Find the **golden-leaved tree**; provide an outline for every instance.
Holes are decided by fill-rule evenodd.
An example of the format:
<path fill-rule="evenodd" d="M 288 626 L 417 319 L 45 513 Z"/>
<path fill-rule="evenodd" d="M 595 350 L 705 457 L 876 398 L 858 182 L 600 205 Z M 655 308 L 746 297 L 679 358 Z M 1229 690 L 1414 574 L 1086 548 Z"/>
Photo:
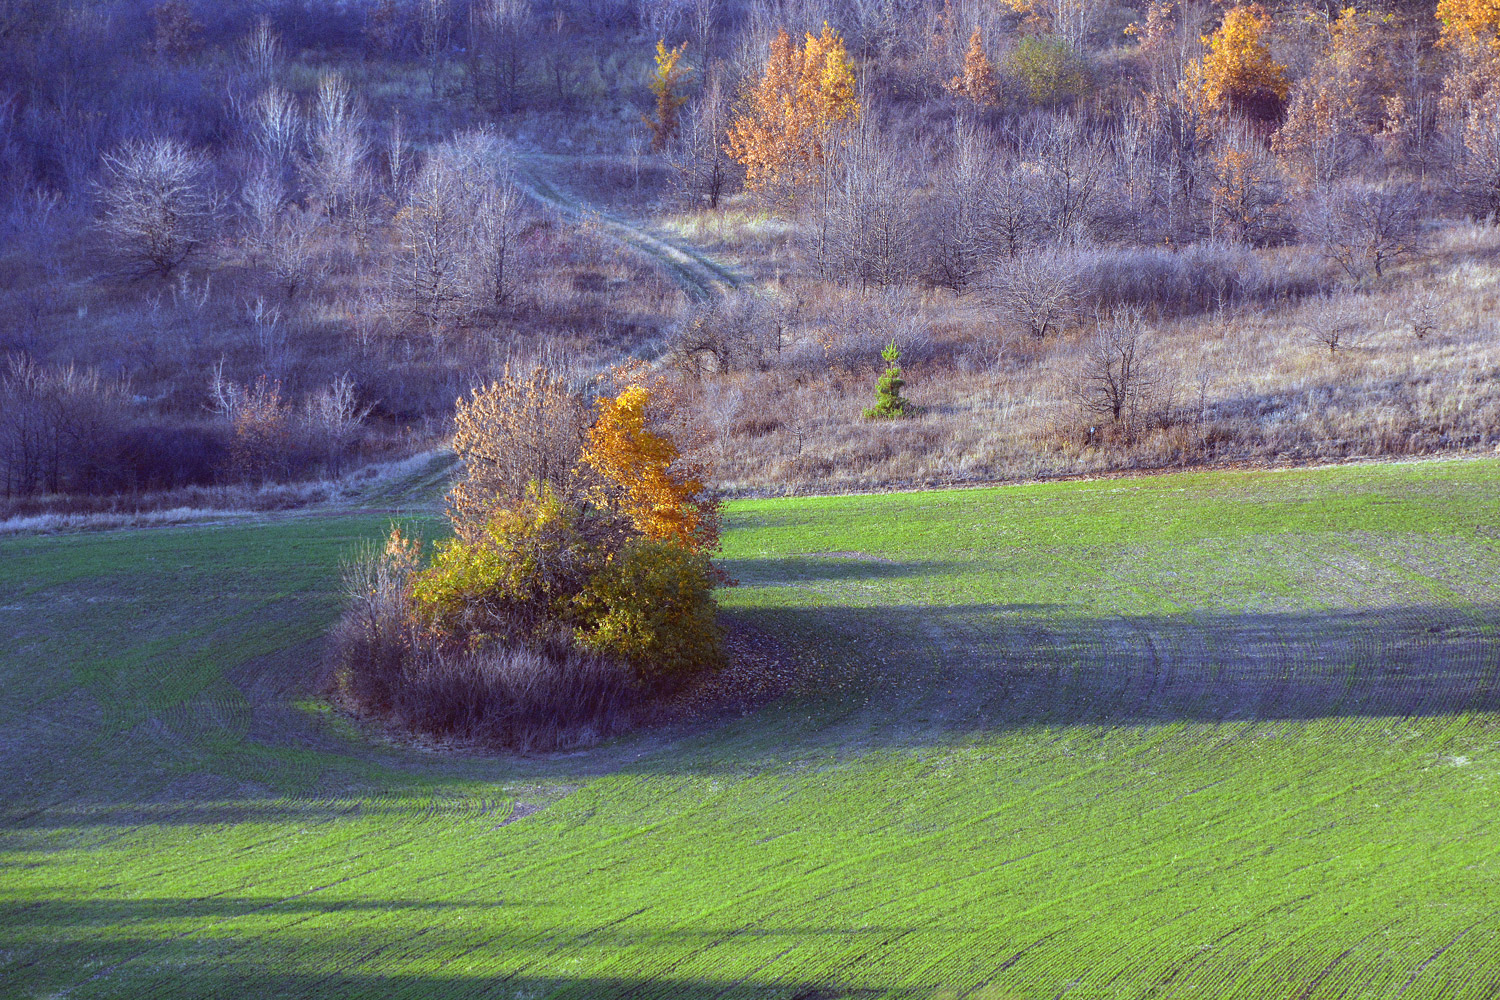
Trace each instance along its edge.
<path fill-rule="evenodd" d="M 1184 88 L 1193 92 L 1212 110 L 1237 112 L 1260 120 L 1273 120 L 1290 90 L 1285 68 L 1273 58 L 1266 40 L 1272 26 L 1270 14 L 1260 4 L 1238 5 L 1227 11 L 1220 26 L 1213 34 L 1202 39 L 1209 50 L 1202 60 L 1189 63 L 1183 83 Z"/>
<path fill-rule="evenodd" d="M 642 384 L 630 384 L 616 396 L 598 399 L 596 418 L 582 455 L 583 462 L 600 477 L 593 498 L 600 507 L 616 510 L 625 515 L 640 534 L 651 541 L 672 541 L 692 551 L 710 551 L 718 545 L 718 507 L 707 495 L 701 472 L 693 463 L 684 462 L 677 444 L 670 435 L 651 428 L 652 389 Z"/>
<path fill-rule="evenodd" d="M 1448 47 L 1473 50 L 1489 49 L 1500 54 L 1500 0 L 1439 0 L 1436 6 L 1436 15 L 1442 24 L 1440 43 Z"/>
<path fill-rule="evenodd" d="M 825 158 L 830 134 L 837 126 L 857 120 L 862 109 L 856 95 L 853 69 L 842 37 L 825 22 L 821 35 L 806 34 L 804 45 L 796 46 L 784 28 L 771 43 L 762 78 L 746 88 L 729 128 L 725 151 L 745 167 L 749 187 L 759 191 L 773 184 L 796 185 L 810 180 Z"/>
<path fill-rule="evenodd" d="M 680 110 L 687 98 L 680 90 L 691 69 L 681 61 L 686 48 L 686 41 L 669 50 L 663 39 L 657 42 L 655 57 L 656 67 L 652 74 L 649 86 L 656 99 L 655 116 L 645 119 L 652 132 L 652 149 L 661 152 L 678 131 Z"/>

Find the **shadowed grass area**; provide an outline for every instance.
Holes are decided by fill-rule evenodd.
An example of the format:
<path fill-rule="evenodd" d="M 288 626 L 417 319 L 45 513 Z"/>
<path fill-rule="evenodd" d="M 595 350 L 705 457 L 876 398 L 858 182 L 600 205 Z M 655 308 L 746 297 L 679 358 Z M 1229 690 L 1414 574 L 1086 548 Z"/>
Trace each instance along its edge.
<path fill-rule="evenodd" d="M 728 614 L 779 638 L 801 664 L 801 689 L 752 715 L 704 727 L 637 733 L 581 754 L 490 758 L 402 745 L 352 726 L 308 694 L 336 606 L 339 555 L 384 528 L 384 516 L 313 517 L 0 542 L 0 973 L 6 996 L 544 997 L 1488 997 L 1500 988 L 1500 685 L 1500 462 L 1471 462 L 1229 474 L 731 505 L 724 559 L 741 586 L 722 594 Z"/>

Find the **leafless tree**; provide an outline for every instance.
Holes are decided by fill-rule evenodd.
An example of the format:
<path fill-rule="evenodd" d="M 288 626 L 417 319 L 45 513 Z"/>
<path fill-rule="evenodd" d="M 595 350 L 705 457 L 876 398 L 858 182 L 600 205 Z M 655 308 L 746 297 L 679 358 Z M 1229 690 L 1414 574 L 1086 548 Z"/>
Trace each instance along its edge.
<path fill-rule="evenodd" d="M 294 97 L 279 86 L 272 85 L 263 90 L 249 106 L 247 127 L 254 150 L 265 163 L 279 172 L 290 165 L 298 152 L 303 132 L 303 124 L 301 111 Z"/>
<path fill-rule="evenodd" d="M 512 111 L 518 108 L 520 80 L 528 51 L 535 48 L 533 14 L 530 0 L 479 0 L 470 7 L 469 44 L 466 55 L 469 67 L 469 82 L 475 102 L 479 107 L 496 112 Z"/>
<path fill-rule="evenodd" d="M 1415 253 L 1418 247 L 1419 226 L 1417 193 L 1411 187 L 1390 184 L 1382 185 L 1345 184 L 1314 198 L 1302 214 L 1303 235 L 1320 248 L 1326 257 L 1341 267 L 1352 281 L 1360 281 L 1372 270 L 1376 277 L 1382 276 L 1384 267 L 1395 260 Z"/>
<path fill-rule="evenodd" d="M 915 184 L 910 172 L 910 160 L 894 147 L 894 138 L 863 124 L 849 135 L 831 179 L 829 197 L 831 209 L 822 257 L 827 275 L 868 287 L 883 288 L 903 282 L 913 272 L 916 224 L 912 193 Z"/>
<path fill-rule="evenodd" d="M 1034 187 L 1041 211 L 1054 241 L 1073 243 L 1086 236 L 1095 217 L 1101 184 L 1107 175 L 1108 159 L 1104 137 L 1072 113 L 1047 114 L 1034 121 L 1025 140 L 1024 157 L 1034 168 Z"/>
<path fill-rule="evenodd" d="M 430 156 L 407 187 L 404 206 L 395 219 L 396 241 L 395 284 L 429 332 L 436 333 L 454 318 L 466 275 L 463 254 L 469 221 L 465 216 L 459 176 L 442 157 Z"/>
<path fill-rule="evenodd" d="M 218 202 L 209 185 L 209 164 L 205 156 L 172 139 L 128 143 L 104 158 L 104 177 L 98 189 L 103 207 L 101 227 L 110 240 L 112 250 L 130 269 L 167 276 L 207 246 L 213 235 Z"/>
<path fill-rule="evenodd" d="M 370 405 L 361 406 L 358 401 L 355 384 L 347 372 L 333 379 L 328 386 L 318 389 L 305 400 L 303 406 L 303 420 L 306 431 L 321 455 L 328 474 L 335 478 L 341 475 L 343 462 L 349 448 L 357 438 L 360 428 L 371 409 Z"/>
<path fill-rule="evenodd" d="M 706 50 L 718 20 L 721 5 L 720 0 L 688 0 L 688 15 L 693 38 L 700 50 Z"/>
<path fill-rule="evenodd" d="M 1343 305 L 1330 300 L 1324 299 L 1304 305 L 1302 313 L 1302 326 L 1310 339 L 1327 348 L 1330 356 L 1353 346 L 1359 331 L 1359 324 Z"/>
<path fill-rule="evenodd" d="M 268 15 L 262 15 L 241 44 L 241 56 L 246 72 L 255 82 L 266 83 L 273 79 L 279 70 L 284 53 L 281 40 Z"/>
<path fill-rule="evenodd" d="M 469 255 L 474 293 L 477 298 L 498 306 L 511 299 L 516 282 L 516 242 L 521 232 L 523 196 L 508 165 L 500 161 L 492 167 L 493 177 L 476 191 Z"/>
<path fill-rule="evenodd" d="M 1077 309 L 1081 274 L 1075 254 L 1053 247 L 1036 250 L 997 262 L 985 280 L 985 295 L 1008 322 L 1039 340 L 1056 331 L 1070 320 Z"/>
<path fill-rule="evenodd" d="M 1500 214 L 1500 80 L 1490 83 L 1481 97 L 1468 108 L 1463 125 L 1463 158 L 1460 169 L 1461 179 L 1469 189 L 1476 193 L 1482 210 L 1490 214 Z"/>
<path fill-rule="evenodd" d="M 926 240 L 933 280 L 956 291 L 963 291 L 982 270 L 992 238 L 994 171 L 994 157 L 991 143 L 970 123 L 961 122 L 956 130 L 953 149 L 933 173 L 935 192 L 928 209 Z"/>
<path fill-rule="evenodd" d="M 369 151 L 364 114 L 353 96 L 347 80 L 336 72 L 320 76 L 308 131 L 309 156 L 305 164 L 306 184 L 332 218 L 347 214 L 364 180 L 363 174 L 364 162 Z"/>
<path fill-rule="evenodd" d="M 731 163 L 724 151 L 724 138 L 729 122 L 730 102 L 724 80 L 725 69 L 722 63 L 716 59 L 707 70 L 702 91 L 690 105 L 671 147 L 671 158 L 683 198 L 696 207 L 705 199 L 710 209 L 716 210 L 727 185 Z"/>
<path fill-rule="evenodd" d="M 419 0 L 420 34 L 421 51 L 428 70 L 430 91 L 435 97 L 438 93 L 450 40 L 450 21 L 451 13 L 449 0 Z"/>
<path fill-rule="evenodd" d="M 1126 311 L 1098 321 L 1094 332 L 1085 345 L 1077 378 L 1076 390 L 1079 403 L 1086 413 L 1108 416 L 1112 423 L 1123 426 L 1128 434 L 1133 430 L 1137 416 L 1146 403 L 1158 380 L 1158 371 L 1145 338 L 1140 313 Z"/>

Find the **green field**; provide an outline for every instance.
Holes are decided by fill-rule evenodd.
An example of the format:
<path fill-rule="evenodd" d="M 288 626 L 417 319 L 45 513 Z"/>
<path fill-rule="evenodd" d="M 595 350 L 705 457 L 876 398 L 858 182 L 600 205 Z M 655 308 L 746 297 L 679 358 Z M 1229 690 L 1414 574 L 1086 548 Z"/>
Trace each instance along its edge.
<path fill-rule="evenodd" d="M 727 613 L 779 637 L 800 663 L 806 689 L 754 714 L 693 732 L 647 732 L 584 752 L 537 759 L 467 757 L 390 745 L 352 726 L 307 693 L 337 601 L 337 561 L 358 540 L 379 534 L 385 515 L 291 516 L 251 523 L 0 541 L 0 995 L 91 997 L 775 997 L 1495 997 L 1500 986 L 1500 462 L 1487 460 L 1269 473 L 1202 474 L 935 493 L 734 503 L 729 511 Z"/>

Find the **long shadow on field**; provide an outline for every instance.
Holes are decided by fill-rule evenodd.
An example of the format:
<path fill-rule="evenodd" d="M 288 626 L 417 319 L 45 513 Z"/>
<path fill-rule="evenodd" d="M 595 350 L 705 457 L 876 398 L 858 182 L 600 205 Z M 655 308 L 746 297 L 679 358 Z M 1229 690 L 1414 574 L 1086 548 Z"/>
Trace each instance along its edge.
<path fill-rule="evenodd" d="M 760 624 L 810 653 L 808 658 L 837 664 L 869 655 L 838 697 L 861 702 L 872 743 L 909 744 L 943 739 L 943 732 L 1007 729 L 1040 724 L 1110 726 L 1168 723 L 1173 721 L 1304 720 L 1332 717 L 1414 717 L 1500 711 L 1500 604 L 1470 606 L 1414 605 L 1370 609 L 1263 613 L 1199 612 L 1191 614 L 1093 617 L 1070 614 L 1064 606 L 983 604 L 939 607 L 912 605 L 866 609 L 828 608 L 766 610 Z M 810 730 L 802 743 L 818 745 L 821 733 Z"/>

